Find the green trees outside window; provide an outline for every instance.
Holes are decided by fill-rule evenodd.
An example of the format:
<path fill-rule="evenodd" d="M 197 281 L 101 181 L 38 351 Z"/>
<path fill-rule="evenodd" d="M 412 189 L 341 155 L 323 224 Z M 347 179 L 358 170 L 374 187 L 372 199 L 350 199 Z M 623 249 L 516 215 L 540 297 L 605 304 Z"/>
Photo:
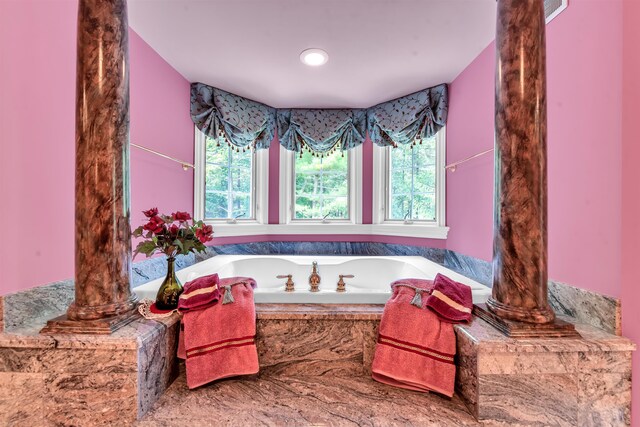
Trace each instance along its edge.
<path fill-rule="evenodd" d="M 315 157 L 306 151 L 302 156 L 296 155 L 295 162 L 295 188 L 294 219 L 330 219 L 349 220 L 348 152 L 343 156 L 339 152 L 323 157 Z"/>
<path fill-rule="evenodd" d="M 254 174 L 254 151 L 238 152 L 225 144 L 218 147 L 215 139 L 206 137 L 205 189 L 205 219 L 218 219 L 235 218 L 250 219 L 254 217 L 253 202 Z"/>
<path fill-rule="evenodd" d="M 389 208 L 387 214 L 389 220 L 402 220 L 407 219 L 432 221 L 436 219 L 436 140 L 432 138 L 414 146 L 400 146 L 396 148 L 390 148 L 389 160 L 388 183 Z"/>

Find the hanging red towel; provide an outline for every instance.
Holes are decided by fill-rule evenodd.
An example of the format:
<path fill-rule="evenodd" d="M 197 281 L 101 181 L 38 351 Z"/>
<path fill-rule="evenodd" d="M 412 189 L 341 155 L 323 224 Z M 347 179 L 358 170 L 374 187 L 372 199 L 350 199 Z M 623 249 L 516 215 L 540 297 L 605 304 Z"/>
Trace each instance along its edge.
<path fill-rule="evenodd" d="M 259 369 L 257 351 L 255 343 L 256 325 L 256 317 L 253 293 L 256 283 L 254 279 L 245 277 L 221 278 L 219 286 L 224 292 L 221 302 L 201 310 L 187 311 L 183 316 L 179 342 L 178 357 L 185 359 L 187 382 L 188 387 L 192 389 L 218 379 L 241 375 L 249 375 L 257 373 Z"/>
<path fill-rule="evenodd" d="M 454 392 L 456 339 L 452 324 L 441 321 L 433 311 L 426 309 L 423 294 L 429 294 L 433 287 L 433 281 L 420 279 L 404 279 L 392 283 L 392 296 L 386 304 L 380 324 L 379 333 L 372 366 L 372 377 L 377 381 L 398 387 L 425 392 L 432 391 L 451 397 Z"/>
<path fill-rule="evenodd" d="M 473 305 L 471 288 L 468 286 L 453 280 L 448 277 L 438 273 L 435 278 L 433 288 L 426 301 L 426 306 L 435 312 L 442 320 L 454 323 L 467 322 L 471 320 Z"/>

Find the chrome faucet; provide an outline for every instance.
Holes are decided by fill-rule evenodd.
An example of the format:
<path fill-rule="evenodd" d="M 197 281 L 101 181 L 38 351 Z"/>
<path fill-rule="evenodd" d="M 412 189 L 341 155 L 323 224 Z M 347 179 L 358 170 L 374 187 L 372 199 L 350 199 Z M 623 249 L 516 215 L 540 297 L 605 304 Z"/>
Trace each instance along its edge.
<path fill-rule="evenodd" d="M 319 285 L 321 280 L 320 276 L 318 272 L 318 266 L 317 262 L 314 261 L 312 264 L 312 271 L 310 276 L 309 277 L 310 292 L 318 292 L 319 290 Z"/>

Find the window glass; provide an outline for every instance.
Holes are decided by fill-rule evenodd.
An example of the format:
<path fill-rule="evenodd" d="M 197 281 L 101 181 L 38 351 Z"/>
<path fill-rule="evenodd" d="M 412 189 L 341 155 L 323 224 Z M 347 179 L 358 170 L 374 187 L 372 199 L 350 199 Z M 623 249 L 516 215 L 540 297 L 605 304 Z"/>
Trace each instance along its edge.
<path fill-rule="evenodd" d="M 216 219 L 235 218 L 250 219 L 254 218 L 253 187 L 254 189 L 254 153 L 250 150 L 237 152 L 226 144 L 218 146 L 215 139 L 206 137 L 205 191 L 205 219 Z"/>
<path fill-rule="evenodd" d="M 314 156 L 306 151 L 302 156 L 296 155 L 295 161 L 294 208 L 293 219 L 349 219 L 348 152 L 344 156 L 339 152 L 323 157 Z"/>
<path fill-rule="evenodd" d="M 401 145 L 396 148 L 389 148 L 388 189 L 389 202 L 387 212 L 387 220 L 401 220 L 408 219 L 413 220 L 434 221 L 436 217 L 436 140 L 432 138 L 412 147 Z"/>

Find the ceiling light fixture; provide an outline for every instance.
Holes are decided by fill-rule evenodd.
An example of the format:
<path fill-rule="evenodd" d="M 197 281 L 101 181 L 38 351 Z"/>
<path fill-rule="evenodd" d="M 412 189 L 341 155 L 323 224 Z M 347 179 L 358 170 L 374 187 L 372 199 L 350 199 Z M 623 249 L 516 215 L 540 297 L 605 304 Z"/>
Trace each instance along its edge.
<path fill-rule="evenodd" d="M 312 66 L 320 66 L 324 64 L 328 61 L 328 53 L 321 49 L 315 48 L 311 48 L 303 51 L 300 55 L 300 59 L 305 65 Z"/>

